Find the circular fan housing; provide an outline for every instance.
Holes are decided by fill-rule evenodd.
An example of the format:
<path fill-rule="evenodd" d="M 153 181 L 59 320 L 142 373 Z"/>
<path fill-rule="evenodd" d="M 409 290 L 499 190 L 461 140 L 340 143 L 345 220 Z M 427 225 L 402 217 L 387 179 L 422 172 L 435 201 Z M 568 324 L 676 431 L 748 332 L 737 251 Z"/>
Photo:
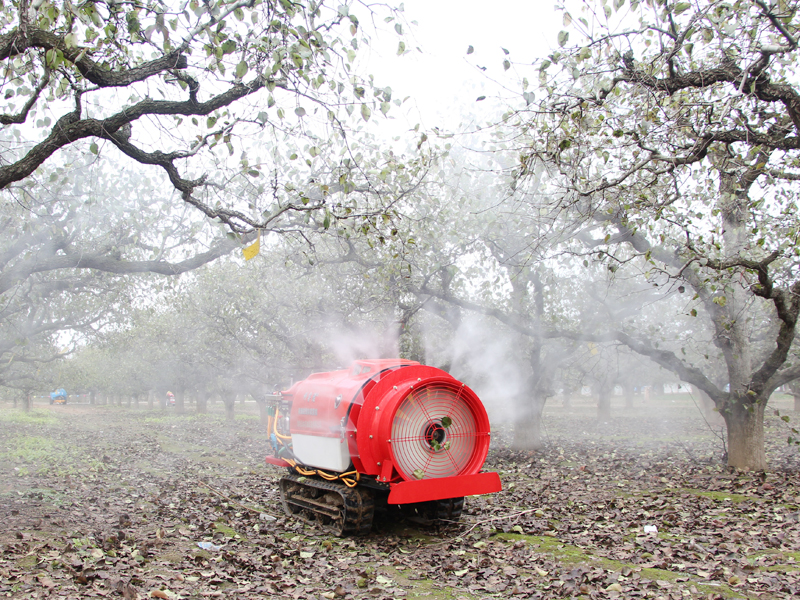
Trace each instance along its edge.
<path fill-rule="evenodd" d="M 471 389 L 442 370 L 424 366 L 410 366 L 394 371 L 377 383 L 366 397 L 358 420 L 357 439 L 360 458 L 366 473 L 376 475 L 380 481 L 386 481 L 431 479 L 479 473 L 488 453 L 490 431 L 488 417 L 480 400 Z"/>

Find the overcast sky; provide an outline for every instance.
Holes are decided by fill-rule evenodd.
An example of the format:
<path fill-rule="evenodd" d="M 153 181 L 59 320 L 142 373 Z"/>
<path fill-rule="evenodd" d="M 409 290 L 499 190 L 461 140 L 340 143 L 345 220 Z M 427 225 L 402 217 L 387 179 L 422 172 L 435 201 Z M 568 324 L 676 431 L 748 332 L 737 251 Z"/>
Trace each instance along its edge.
<path fill-rule="evenodd" d="M 514 63 L 529 63 L 548 54 L 556 45 L 557 33 L 562 27 L 562 16 L 554 10 L 554 0 L 535 1 L 509 0 L 478 1 L 474 0 L 405 0 L 405 17 L 408 22 L 417 22 L 406 35 L 406 44 L 411 51 L 399 59 L 396 55 L 398 39 L 396 35 L 381 35 L 371 51 L 368 71 L 376 75 L 376 83 L 382 86 L 390 85 L 398 97 L 412 95 L 423 127 L 443 126 L 452 129 L 458 126 L 463 106 L 474 109 L 476 97 L 483 95 L 491 97 L 501 93 L 501 83 L 515 92 L 522 93 L 517 81 L 522 77 L 512 68 L 505 74 L 502 65 L 505 55 L 502 49 L 509 50 L 508 58 Z M 474 52 L 467 56 L 468 46 L 473 46 Z M 412 112 L 411 120 L 418 117 Z"/>

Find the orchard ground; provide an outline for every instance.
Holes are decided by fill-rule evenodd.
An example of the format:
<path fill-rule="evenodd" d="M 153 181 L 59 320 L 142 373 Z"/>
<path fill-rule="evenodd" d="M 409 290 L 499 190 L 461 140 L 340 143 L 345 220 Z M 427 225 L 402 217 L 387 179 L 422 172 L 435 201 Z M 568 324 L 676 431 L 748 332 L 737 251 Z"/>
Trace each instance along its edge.
<path fill-rule="evenodd" d="M 626 410 L 616 397 L 610 421 L 597 422 L 595 405 L 586 397 L 573 398 L 569 409 L 550 401 L 545 412 L 546 449 L 538 454 L 511 453 L 508 430 L 495 426 L 487 468 L 499 471 L 505 488 L 497 495 L 468 498 L 461 522 L 428 527 L 392 518 L 379 518 L 370 536 L 338 539 L 314 527 L 283 516 L 277 489 L 280 470 L 263 464 L 269 443 L 254 404 L 238 405 L 235 422 L 225 422 L 221 404 L 211 405 L 209 414 L 179 416 L 166 411 L 110 406 L 36 404 L 30 414 L 0 403 L 0 598 L 285 598 L 310 599 L 657 598 L 790 598 L 800 596 L 800 451 L 786 444 L 787 425 L 770 411 L 766 422 L 770 471 L 764 475 L 730 473 L 724 465 L 720 425 L 706 423 L 689 395 L 657 397 Z M 789 397 L 776 397 L 774 408 L 800 422 Z"/>

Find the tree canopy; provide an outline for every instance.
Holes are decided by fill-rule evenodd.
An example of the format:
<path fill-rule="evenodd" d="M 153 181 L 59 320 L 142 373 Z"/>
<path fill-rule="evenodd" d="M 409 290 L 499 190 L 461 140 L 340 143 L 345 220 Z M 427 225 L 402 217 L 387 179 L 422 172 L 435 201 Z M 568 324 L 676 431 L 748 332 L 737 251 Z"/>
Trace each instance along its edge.
<path fill-rule="evenodd" d="M 387 171 L 373 180 L 360 168 L 361 153 L 350 138 L 353 118 L 365 122 L 374 113 L 387 113 L 393 101 L 391 88 L 364 81 L 351 69 L 360 48 L 368 42 L 355 11 L 344 5 L 333 8 L 316 1 L 263 0 L 164 2 L 86 2 L 77 4 L 37 0 L 4 5 L 0 13 L 0 60 L 5 66 L 0 117 L 5 146 L 0 167 L 0 189 L 25 181 L 38 183 L 38 170 L 48 163 L 57 162 L 63 150 L 74 145 L 95 154 L 124 155 L 140 168 L 161 170 L 183 201 L 238 233 L 278 228 L 289 219 L 319 210 L 344 219 L 355 207 L 343 197 L 354 190 L 396 192 L 406 183 L 404 175 L 394 188 Z M 306 164 L 291 182 L 284 177 L 288 160 Z M 380 169 L 401 173 L 402 166 L 387 160 Z M 371 7 L 361 6 L 363 16 L 376 17 Z M 381 7 L 387 20 L 396 20 L 397 14 Z M 256 140 L 268 132 L 266 145 Z"/>
<path fill-rule="evenodd" d="M 616 278 L 638 277 L 666 296 L 685 293 L 684 313 L 708 321 L 713 330 L 711 353 L 728 367 L 725 384 L 712 380 L 710 370 L 682 356 L 678 349 L 659 347 L 625 314 L 591 333 L 597 339 L 613 339 L 627 345 L 700 388 L 712 398 L 729 426 L 731 466 L 764 469 L 763 412 L 772 390 L 800 375 L 800 366 L 789 361 L 799 311 L 797 188 L 800 92 L 796 80 L 798 17 L 793 3 L 765 3 L 760 0 L 699 2 L 617 1 L 585 5 L 580 15 L 564 12 L 564 23 L 581 36 L 574 46 L 567 30 L 558 35 L 562 48 L 538 63 L 538 78 L 544 98 L 508 116 L 519 156 L 511 185 L 540 190 L 532 204 L 538 218 L 556 224 L 563 244 L 581 257 L 601 261 Z"/>

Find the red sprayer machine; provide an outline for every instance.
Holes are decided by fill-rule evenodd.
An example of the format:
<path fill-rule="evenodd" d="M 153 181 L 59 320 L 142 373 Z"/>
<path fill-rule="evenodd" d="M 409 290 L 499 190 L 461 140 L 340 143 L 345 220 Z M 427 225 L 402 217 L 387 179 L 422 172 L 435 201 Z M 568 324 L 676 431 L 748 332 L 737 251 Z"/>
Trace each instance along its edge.
<path fill-rule="evenodd" d="M 480 400 L 472 390 L 442 370 L 402 359 L 358 360 L 347 370 L 313 374 L 274 397 L 268 410 L 274 455 L 266 458 L 268 463 L 289 469 L 279 484 L 285 513 L 324 525 L 339 535 L 368 533 L 376 504 L 406 505 L 432 519 L 457 520 L 460 516 L 465 496 L 493 493 L 502 490 L 498 473 L 481 471 L 488 452 L 490 437 L 489 419 Z"/>

